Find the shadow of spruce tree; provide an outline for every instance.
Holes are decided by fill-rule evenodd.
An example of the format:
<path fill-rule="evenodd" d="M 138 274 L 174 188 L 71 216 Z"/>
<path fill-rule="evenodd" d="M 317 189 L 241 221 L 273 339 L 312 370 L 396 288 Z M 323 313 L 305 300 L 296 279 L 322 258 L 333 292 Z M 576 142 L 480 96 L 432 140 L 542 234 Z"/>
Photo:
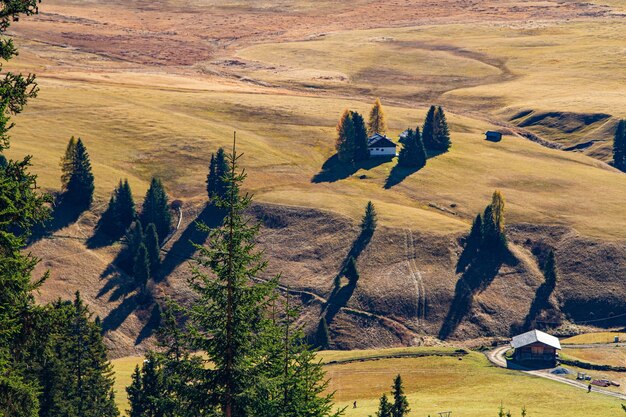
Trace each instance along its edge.
<path fill-rule="evenodd" d="M 46 223 L 34 228 L 29 240 L 29 245 L 43 238 L 50 236 L 56 232 L 69 226 L 77 221 L 83 212 L 84 213 L 90 206 L 76 205 L 68 200 L 63 198 L 63 195 L 58 195 L 53 206 L 50 218 Z"/>
<path fill-rule="evenodd" d="M 350 281 L 344 286 L 341 285 L 341 278 L 345 276 L 346 268 L 350 259 L 354 258 L 355 262 L 370 242 L 373 236 L 373 231 L 362 229 L 359 235 L 353 243 L 348 253 L 342 262 L 340 269 L 334 280 L 334 287 L 323 309 L 323 314 L 329 326 L 332 321 L 341 308 L 346 306 L 356 287 L 356 281 Z"/>
<path fill-rule="evenodd" d="M 502 265 L 505 264 L 513 266 L 519 262 L 506 248 L 499 251 L 485 251 L 479 252 L 456 283 L 454 297 L 446 317 L 439 332 L 438 337 L 443 341 L 453 334 L 458 326 L 469 312 L 472 306 L 475 294 L 486 289 L 497 275 Z"/>
<path fill-rule="evenodd" d="M 221 225 L 225 216 L 225 212 L 211 204 L 208 203 L 196 218 L 186 228 L 181 235 L 168 251 L 161 263 L 160 269 L 155 279 L 158 282 L 162 281 L 170 274 L 183 262 L 190 260 L 196 252 L 195 244 L 204 244 L 208 236 L 208 231 L 198 226 L 202 224 L 211 229 Z"/>
<path fill-rule="evenodd" d="M 311 182 L 315 183 L 334 182 L 345 179 L 354 174 L 361 169 L 368 170 L 372 169 L 378 166 L 391 161 L 394 157 L 376 157 L 352 164 L 340 162 L 337 153 L 325 161 L 320 172 L 315 175 L 312 179 Z"/>

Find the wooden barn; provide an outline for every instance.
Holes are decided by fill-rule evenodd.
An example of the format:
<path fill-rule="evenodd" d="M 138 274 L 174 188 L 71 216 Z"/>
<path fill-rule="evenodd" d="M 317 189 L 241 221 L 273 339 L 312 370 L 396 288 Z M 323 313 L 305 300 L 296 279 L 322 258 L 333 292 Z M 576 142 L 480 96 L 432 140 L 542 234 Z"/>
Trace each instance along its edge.
<path fill-rule="evenodd" d="M 555 365 L 558 357 L 557 350 L 561 349 L 560 341 L 555 337 L 538 330 L 531 330 L 531 331 L 512 337 L 511 345 L 514 349 L 514 361 L 519 362 L 527 362 L 540 363 L 552 366 Z"/>
<path fill-rule="evenodd" d="M 386 136 L 377 133 L 368 138 L 368 147 L 369 153 L 371 157 L 391 157 L 396 156 L 396 147 L 397 145 Z"/>

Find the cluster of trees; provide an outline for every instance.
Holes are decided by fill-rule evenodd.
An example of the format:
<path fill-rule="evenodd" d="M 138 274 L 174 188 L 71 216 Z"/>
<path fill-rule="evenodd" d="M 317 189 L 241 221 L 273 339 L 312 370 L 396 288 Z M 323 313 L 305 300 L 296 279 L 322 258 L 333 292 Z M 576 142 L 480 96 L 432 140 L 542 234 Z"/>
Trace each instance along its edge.
<path fill-rule="evenodd" d="M 623 119 L 618 122 L 615 133 L 614 140 L 613 154 L 614 158 L 614 166 L 622 171 L 626 172 L 626 119 Z"/>
<path fill-rule="evenodd" d="M 88 153 L 83 141 L 79 138 L 77 140 L 72 136 L 67 146 L 60 163 L 61 167 L 62 201 L 77 208 L 84 209 L 88 208 L 91 204 L 93 200 L 94 186 L 94 178 Z"/>
<path fill-rule="evenodd" d="M 496 190 L 493 194 L 491 203 L 487 206 L 482 214 L 478 214 L 474 220 L 469 234 L 466 240 L 464 250 L 459 260 L 458 271 L 462 270 L 480 255 L 498 257 L 502 255 L 507 249 L 507 242 L 505 230 L 505 201 L 503 196 L 500 191 Z"/>
<path fill-rule="evenodd" d="M 336 148 L 338 159 L 343 163 L 353 164 L 369 159 L 367 131 L 363 117 L 357 111 L 345 110 L 337 126 L 338 137 L 336 143 Z"/>
<path fill-rule="evenodd" d="M 443 108 L 440 106 L 436 107 L 434 105 L 430 107 L 425 119 L 422 131 L 422 138 L 425 148 L 430 151 L 439 152 L 444 152 L 448 151 L 451 145 L 449 130 Z"/>
<path fill-rule="evenodd" d="M 129 231 L 127 238 L 126 255 L 126 262 L 128 270 L 133 276 L 135 285 L 139 288 L 141 294 L 145 297 L 148 280 L 149 282 L 150 277 L 155 277 L 160 266 L 160 244 L 157 230 L 154 223 L 149 223 L 144 232 L 141 220 L 136 220 Z"/>
<path fill-rule="evenodd" d="M 397 375 L 393 382 L 391 395 L 392 400 L 388 399 L 387 394 L 382 395 L 379 401 L 379 408 L 374 417 L 405 417 L 410 413 L 409 403 L 405 395 L 402 380 L 400 375 Z"/>
<path fill-rule="evenodd" d="M 376 134 L 385 135 L 387 128 L 386 121 L 383 109 L 380 100 L 377 98 L 369 114 L 369 119 L 366 127 L 363 116 L 358 112 L 346 109 L 343 114 L 337 126 L 337 130 L 338 134 L 335 146 L 339 160 L 344 163 L 354 164 L 369 159 L 368 140 L 368 136 Z"/>
<path fill-rule="evenodd" d="M 124 235 L 136 218 L 135 204 L 130 186 L 127 179 L 122 182 L 121 180 L 111 195 L 107 209 L 102 214 L 97 226 L 97 230 L 105 233 L 112 238 L 118 239 Z"/>
<path fill-rule="evenodd" d="M 445 113 L 442 107 L 431 106 L 428 111 L 421 132 L 418 126 L 414 129 L 408 129 L 401 140 L 402 148 L 399 153 L 398 162 L 399 166 L 410 168 L 420 169 L 426 165 L 428 152 L 438 153 L 448 151 L 451 145 L 449 130 L 446 119 Z"/>
<path fill-rule="evenodd" d="M 212 154 L 209 166 L 209 171 L 206 182 L 207 186 L 206 188 L 209 201 L 213 201 L 217 197 L 224 199 L 228 188 L 227 180 L 228 166 L 226 159 L 226 154 L 223 148 L 219 148 L 217 152 Z"/>
<path fill-rule="evenodd" d="M 99 324 L 94 320 L 78 295 L 73 303 L 60 301 L 43 305 L 35 303 L 33 294 L 48 277 L 33 277 L 33 270 L 39 261 L 23 250 L 34 227 L 49 219 L 51 198 L 40 193 L 36 185 L 36 176 L 30 173 L 30 157 L 14 160 L 2 155 L 0 166 L 0 289 L 0 404 L 0 417 L 74 416 L 93 417 L 112 417 L 118 415 L 113 399 L 111 368 L 107 360 Z M 7 72 L 0 84 L 0 155 L 10 147 L 9 129 L 13 126 L 10 115 L 21 112 L 28 100 L 36 96 L 38 89 L 33 75 L 24 76 Z M 68 176 L 64 187 L 67 199 L 75 199 L 80 204 L 91 203 L 92 180 L 87 153 L 82 142 L 76 140 L 68 165 Z M 5 33 L 10 24 L 22 14 L 31 15 L 37 12 L 37 0 L 0 0 L 0 33 Z M 0 43 L 0 55 L 6 62 L 18 53 L 11 38 L 4 38 Z"/>
<path fill-rule="evenodd" d="M 165 350 L 159 353 L 149 353 L 142 367 L 135 370 L 132 384 L 128 389 L 131 416 L 272 416 L 339 416 L 341 411 L 333 411 L 332 394 L 323 394 L 327 386 L 323 371 L 313 352 L 304 341 L 302 330 L 294 324 L 295 312 L 289 305 L 289 299 L 281 306 L 276 296 L 277 278 L 265 283 L 250 286 L 250 281 L 261 274 L 266 263 L 254 246 L 259 227 L 249 223 L 244 213 L 251 203 L 250 196 L 240 196 L 239 188 L 246 175 L 236 170 L 235 150 L 227 157 L 230 167 L 225 176 L 227 186 L 225 199 L 216 194 L 214 203 L 227 213 L 222 226 L 209 231 L 208 244 L 198 247 L 197 267 L 189 278 L 189 284 L 196 296 L 191 305 L 184 309 L 170 301 L 164 313 L 164 324 L 160 337 Z"/>

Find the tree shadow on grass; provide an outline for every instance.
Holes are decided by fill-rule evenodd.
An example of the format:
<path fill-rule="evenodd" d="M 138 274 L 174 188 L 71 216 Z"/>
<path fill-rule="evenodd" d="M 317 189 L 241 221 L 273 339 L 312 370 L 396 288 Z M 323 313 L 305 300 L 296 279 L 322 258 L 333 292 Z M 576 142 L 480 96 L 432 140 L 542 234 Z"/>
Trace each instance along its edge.
<path fill-rule="evenodd" d="M 225 216 L 224 211 L 208 203 L 195 220 L 188 225 L 181 235 L 168 251 L 162 262 L 158 273 L 155 279 L 156 283 L 162 281 L 179 266 L 182 262 L 190 260 L 196 252 L 195 244 L 203 244 L 206 240 L 209 232 L 199 227 L 199 224 L 203 224 L 212 229 L 221 225 Z"/>
<path fill-rule="evenodd" d="M 337 153 L 325 161 L 320 172 L 315 175 L 312 179 L 311 182 L 315 183 L 334 182 L 345 179 L 356 173 L 359 169 L 369 170 L 383 164 L 391 161 L 394 157 L 375 157 L 353 164 L 340 162 Z"/>
<path fill-rule="evenodd" d="M 486 289 L 491 283 L 497 275 L 500 269 L 503 264 L 516 265 L 519 261 L 506 249 L 503 254 L 487 253 L 489 254 L 479 254 L 472 262 L 459 279 L 456 284 L 454 298 L 444 321 L 438 335 L 439 339 L 444 340 L 451 336 L 471 309 L 474 297 L 477 293 Z"/>
<path fill-rule="evenodd" d="M 346 286 L 341 286 L 341 279 L 345 274 L 345 269 L 351 257 L 357 260 L 360 255 L 370 242 L 373 236 L 373 232 L 362 229 L 359 235 L 352 245 L 348 253 L 342 262 L 340 269 L 334 280 L 334 288 L 330 295 L 324 308 L 324 315 L 328 326 L 342 307 L 346 306 L 356 288 L 356 282 L 349 282 Z"/>
<path fill-rule="evenodd" d="M 161 319 L 161 309 L 158 303 L 154 303 L 151 310 L 149 312 L 150 316 L 146 323 L 140 332 L 135 341 L 135 345 L 138 345 L 146 339 L 153 335 L 156 330 L 160 327 Z"/>
<path fill-rule="evenodd" d="M 35 228 L 34 229 L 29 240 L 29 243 L 33 243 L 43 238 L 50 236 L 56 232 L 71 225 L 77 221 L 82 213 L 86 211 L 89 207 L 81 206 L 77 206 L 58 197 L 57 198 L 58 202 L 54 204 L 50 218 L 46 223 Z"/>
<path fill-rule="evenodd" d="M 122 303 L 110 311 L 108 315 L 102 320 L 102 328 L 104 332 L 113 331 L 119 328 L 122 323 L 135 311 L 140 304 L 140 295 L 136 294 L 124 299 Z"/>
<path fill-rule="evenodd" d="M 422 169 L 424 167 L 404 167 L 396 164 L 392 169 L 385 183 L 384 188 L 389 189 L 396 185 L 400 183 L 409 176 Z M 427 151 L 427 160 L 438 156 L 442 154 L 446 153 L 446 151 Z"/>
<path fill-rule="evenodd" d="M 392 169 L 389 175 L 386 180 L 384 187 L 385 189 L 389 189 L 396 185 L 400 183 L 406 178 L 416 172 L 422 168 L 414 167 L 404 167 L 396 164 Z"/>
<path fill-rule="evenodd" d="M 114 243 L 122 238 L 122 236 L 115 237 L 110 235 L 104 231 L 102 227 L 96 227 L 92 236 L 89 237 L 86 242 L 87 249 L 96 249 L 112 245 Z"/>

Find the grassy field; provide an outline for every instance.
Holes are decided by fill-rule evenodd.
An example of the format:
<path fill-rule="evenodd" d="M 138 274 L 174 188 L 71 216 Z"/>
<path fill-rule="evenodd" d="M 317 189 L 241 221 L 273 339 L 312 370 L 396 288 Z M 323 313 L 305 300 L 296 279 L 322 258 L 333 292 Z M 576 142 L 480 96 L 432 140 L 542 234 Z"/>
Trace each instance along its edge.
<path fill-rule="evenodd" d="M 559 383 L 525 375 L 515 372 L 493 367 L 482 353 L 472 352 L 460 359 L 453 356 L 427 356 L 418 358 L 380 359 L 379 356 L 411 353 L 445 355 L 453 354 L 454 348 L 413 348 L 366 351 L 338 352 L 320 352 L 323 361 L 378 358 L 374 360 L 326 366 L 327 375 L 331 380 L 330 389 L 336 390 L 336 403 L 341 406 L 348 406 L 346 416 L 364 417 L 373 414 L 376 410 L 378 399 L 383 392 L 389 392 L 393 377 L 398 373 L 402 375 L 414 415 L 435 415 L 440 411 L 453 411 L 453 415 L 469 417 L 483 417 L 496 414 L 501 403 L 515 415 L 525 405 L 530 415 L 540 417 L 554 416 L 556 411 L 561 415 L 577 417 L 601 415 L 612 415 L 620 410 L 620 401 L 595 394 L 588 395 L 583 391 Z M 129 384 L 132 368 L 143 359 L 138 357 L 129 357 L 113 361 L 117 378 L 118 403 L 122 409 L 127 407 L 122 389 Z M 353 401 L 357 401 L 357 409 L 352 408 Z"/>
<path fill-rule="evenodd" d="M 590 344 L 602 344 L 613 343 L 616 336 L 622 341 L 626 340 L 626 333 L 620 332 L 596 332 L 592 333 L 587 333 L 567 338 L 562 340 L 561 343 L 565 345 Z"/>
<path fill-rule="evenodd" d="M 619 367 L 626 367 L 626 348 L 614 346 L 612 347 L 606 347 L 601 347 L 587 348 L 565 347 L 562 351 L 562 353 L 565 357 L 575 359 L 594 364 L 607 365 Z"/>

